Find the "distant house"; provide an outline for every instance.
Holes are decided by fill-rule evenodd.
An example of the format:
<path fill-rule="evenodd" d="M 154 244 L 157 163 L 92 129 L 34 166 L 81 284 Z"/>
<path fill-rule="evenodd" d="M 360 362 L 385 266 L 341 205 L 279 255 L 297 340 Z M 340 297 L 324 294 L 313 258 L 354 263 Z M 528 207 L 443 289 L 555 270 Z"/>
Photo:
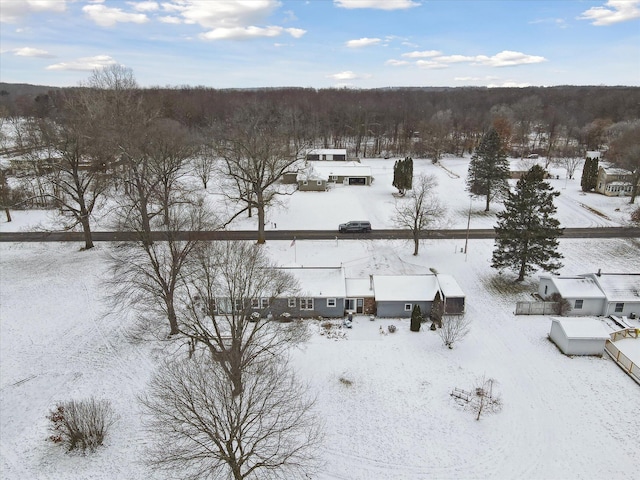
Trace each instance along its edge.
<path fill-rule="evenodd" d="M 347 161 L 347 149 L 310 149 L 305 154 L 305 161 Z"/>
<path fill-rule="evenodd" d="M 329 184 L 358 185 L 371 185 L 373 181 L 371 168 L 358 162 L 314 161 L 316 162 L 309 162 L 305 170 L 298 177 L 298 183 L 300 187 L 300 180 L 303 179 L 307 172 L 311 171 L 318 178 L 324 180 Z"/>
<path fill-rule="evenodd" d="M 557 293 L 571 304 L 571 310 L 566 314 L 572 316 L 608 315 L 629 316 L 640 316 L 640 274 L 615 274 L 598 272 L 573 276 L 541 276 L 538 289 L 539 296 L 546 299 Z"/>
<path fill-rule="evenodd" d="M 422 313 L 430 312 L 432 303 L 439 289 L 438 279 L 435 275 L 427 274 L 423 275 L 373 275 L 373 280 L 377 313 L 378 317 L 410 317 L 415 305 L 419 305 Z"/>
<path fill-rule="evenodd" d="M 607 196 L 630 196 L 633 188 L 633 175 L 630 171 L 620 168 L 599 166 L 596 185 L 596 190 L 597 192 Z"/>
<path fill-rule="evenodd" d="M 296 180 L 298 184 L 298 190 L 303 191 L 326 191 L 327 189 L 328 176 L 317 171 L 318 170 L 312 166 L 314 165 L 309 165 L 309 166 L 297 174 Z"/>
<path fill-rule="evenodd" d="M 591 318 L 552 318 L 549 337 L 565 355 L 603 355 L 606 341 L 610 338 L 609 332 L 601 321 Z"/>

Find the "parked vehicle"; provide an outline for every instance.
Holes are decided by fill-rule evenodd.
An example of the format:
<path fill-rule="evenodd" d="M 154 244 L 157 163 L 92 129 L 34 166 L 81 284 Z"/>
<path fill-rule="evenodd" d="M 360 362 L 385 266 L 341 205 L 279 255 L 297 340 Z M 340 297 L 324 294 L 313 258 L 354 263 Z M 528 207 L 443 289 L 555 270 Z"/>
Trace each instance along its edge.
<path fill-rule="evenodd" d="M 371 225 L 369 221 L 352 221 L 339 225 L 339 233 L 367 232 L 371 232 Z"/>

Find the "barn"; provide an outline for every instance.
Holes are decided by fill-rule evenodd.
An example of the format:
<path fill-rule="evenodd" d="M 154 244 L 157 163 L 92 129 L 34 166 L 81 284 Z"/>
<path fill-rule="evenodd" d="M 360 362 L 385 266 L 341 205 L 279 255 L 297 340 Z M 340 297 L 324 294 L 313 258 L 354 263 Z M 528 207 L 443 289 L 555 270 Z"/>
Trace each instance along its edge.
<path fill-rule="evenodd" d="M 599 356 L 603 354 L 606 341 L 611 337 L 602 321 L 592 318 L 576 318 L 552 317 L 549 337 L 565 355 L 595 355 Z"/>

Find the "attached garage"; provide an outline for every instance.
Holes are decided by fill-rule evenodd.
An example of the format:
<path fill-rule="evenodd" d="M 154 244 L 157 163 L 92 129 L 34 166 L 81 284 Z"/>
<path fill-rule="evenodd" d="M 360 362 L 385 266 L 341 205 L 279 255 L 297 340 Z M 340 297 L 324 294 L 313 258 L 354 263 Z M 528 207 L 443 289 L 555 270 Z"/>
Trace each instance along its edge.
<path fill-rule="evenodd" d="M 552 317 L 551 326 L 549 337 L 565 355 L 595 355 L 599 356 L 603 354 L 606 340 L 610 338 L 609 332 L 602 322 L 593 318 L 563 318 Z"/>

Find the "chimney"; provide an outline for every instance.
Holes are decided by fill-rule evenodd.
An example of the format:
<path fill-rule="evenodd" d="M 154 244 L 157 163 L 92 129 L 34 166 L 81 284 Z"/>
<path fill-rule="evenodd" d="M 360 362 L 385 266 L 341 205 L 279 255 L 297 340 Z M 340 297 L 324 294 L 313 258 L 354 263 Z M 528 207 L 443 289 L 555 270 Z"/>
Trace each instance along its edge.
<path fill-rule="evenodd" d="M 601 270 L 599 267 L 597 274 L 598 277 L 602 276 L 601 275 Z"/>
<path fill-rule="evenodd" d="M 370 285 L 370 290 L 373 291 L 373 275 L 371 274 L 369 275 Z"/>

